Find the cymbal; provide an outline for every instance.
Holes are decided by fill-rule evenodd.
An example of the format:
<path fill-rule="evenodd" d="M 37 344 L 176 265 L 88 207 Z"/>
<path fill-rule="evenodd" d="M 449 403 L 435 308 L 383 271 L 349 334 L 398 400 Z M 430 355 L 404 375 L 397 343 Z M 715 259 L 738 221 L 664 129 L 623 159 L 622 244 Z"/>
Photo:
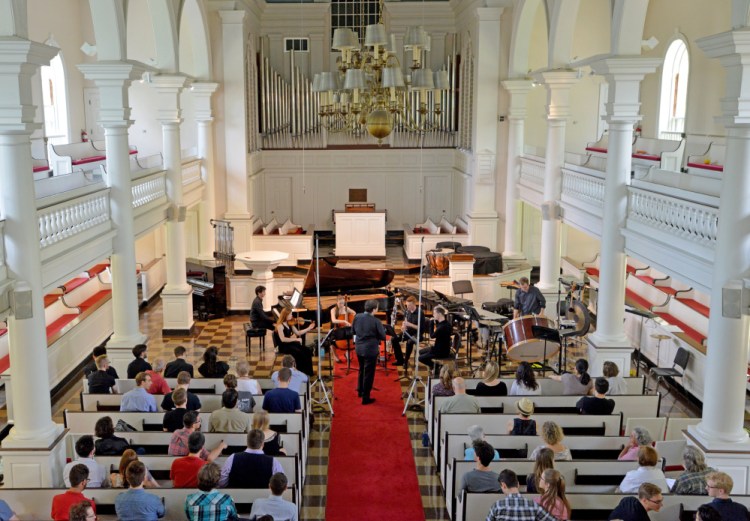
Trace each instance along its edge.
<path fill-rule="evenodd" d="M 671 336 L 670 335 L 662 334 L 652 334 L 654 335 L 650 335 L 650 337 L 659 340 L 666 340 L 671 338 Z"/>

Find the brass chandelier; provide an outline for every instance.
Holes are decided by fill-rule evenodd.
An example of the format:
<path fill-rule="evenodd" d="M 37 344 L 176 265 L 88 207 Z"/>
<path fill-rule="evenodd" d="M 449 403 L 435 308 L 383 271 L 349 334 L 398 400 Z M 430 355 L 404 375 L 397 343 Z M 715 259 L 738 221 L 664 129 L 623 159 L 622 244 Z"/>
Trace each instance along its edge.
<path fill-rule="evenodd" d="M 451 85 L 448 70 L 433 71 L 423 66 L 422 53 L 430 49 L 430 38 L 422 26 L 408 27 L 404 40 L 404 49 L 411 52 L 412 62 L 410 66 L 411 74 L 404 75 L 399 61 L 395 54 L 394 37 L 389 38 L 382 23 L 366 26 L 364 44 L 360 47 L 356 33 L 350 28 L 335 28 L 331 48 L 342 53 L 337 59 L 337 71 L 315 74 L 311 90 L 320 94 L 320 106 L 319 113 L 323 126 L 330 132 L 359 131 L 364 129 L 381 143 L 383 139 L 390 135 L 397 123 L 412 131 L 423 133 L 436 128 L 436 122 L 442 112 L 440 91 L 450 91 Z M 434 102 L 429 104 L 431 95 Z"/>

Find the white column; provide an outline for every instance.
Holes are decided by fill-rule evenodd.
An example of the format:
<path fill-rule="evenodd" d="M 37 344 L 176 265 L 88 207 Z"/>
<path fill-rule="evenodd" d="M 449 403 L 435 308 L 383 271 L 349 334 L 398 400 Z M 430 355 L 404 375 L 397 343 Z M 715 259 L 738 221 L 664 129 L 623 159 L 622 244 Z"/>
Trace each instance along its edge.
<path fill-rule="evenodd" d="M 107 155 L 107 181 L 110 188 L 111 214 L 117 233 L 113 240 L 113 250 L 111 258 L 112 284 L 113 335 L 108 342 L 108 354 L 118 372 L 123 374 L 132 356 L 130 351 L 134 345 L 143 343 L 148 339 L 139 329 L 139 306 L 137 289 L 134 220 L 131 171 L 128 138 L 128 129 L 131 124 L 128 90 L 132 82 L 140 77 L 144 69 L 135 64 L 122 62 L 82 64 L 79 68 L 86 78 L 93 81 L 98 86 L 100 97 L 100 123 L 104 129 Z"/>
<path fill-rule="evenodd" d="M 552 71 L 539 73 L 539 81 L 544 84 L 547 90 L 547 113 L 548 127 L 545 166 L 544 195 L 540 263 L 540 280 L 537 286 L 547 297 L 548 302 L 547 309 L 550 316 L 555 315 L 549 310 L 554 309 L 557 299 L 558 280 L 560 276 L 561 234 L 561 223 L 559 201 L 561 196 L 562 184 L 561 169 L 564 163 L 566 121 L 570 114 L 570 90 L 577 81 L 577 73 L 573 71 Z"/>
<path fill-rule="evenodd" d="M 32 171 L 30 134 L 40 126 L 34 123 L 35 108 L 32 103 L 32 76 L 40 65 L 48 65 L 51 58 L 57 54 L 57 49 L 19 38 L 10 37 L 0 40 L 0 173 L 0 202 L 5 223 L 4 236 L 7 270 L 16 283 L 12 291 L 12 311 L 8 318 L 9 344 L 12 377 L 10 382 L 12 398 L 17 401 L 14 405 L 14 426 L 2 444 L 6 487 L 59 486 L 58 474 L 64 461 L 64 443 L 59 443 L 63 427 L 51 421 L 51 403 L 48 382 L 48 357 L 43 298 L 42 269 L 36 201 Z"/>
<path fill-rule="evenodd" d="M 522 252 L 519 234 L 519 197 L 518 184 L 520 176 L 520 159 L 523 155 L 524 143 L 524 128 L 527 111 L 526 106 L 527 95 L 532 87 L 532 82 L 528 80 L 507 80 L 501 83 L 510 95 L 508 113 L 509 128 L 508 135 L 506 175 L 506 193 L 503 261 L 504 265 L 520 263 L 525 257 Z"/>
<path fill-rule="evenodd" d="M 200 204 L 199 218 L 200 246 L 199 260 L 213 261 L 214 241 L 214 230 L 209 221 L 216 218 L 215 184 L 214 177 L 214 155 L 213 114 L 211 104 L 212 95 L 218 87 L 218 83 L 210 83 L 202 82 L 193 84 L 191 88 L 195 102 L 195 117 L 197 124 L 197 135 L 198 155 L 201 159 L 201 175 L 204 186 L 204 197 Z"/>
<path fill-rule="evenodd" d="M 587 340 L 597 351 L 597 355 L 590 365 L 593 374 L 601 374 L 600 368 L 609 355 L 616 360 L 629 360 L 632 348 L 623 326 L 626 283 L 625 274 L 626 267 L 625 242 L 621 231 L 625 226 L 627 214 L 627 201 L 632 159 L 632 127 L 643 117 L 639 114 L 640 104 L 640 83 L 646 74 L 653 73 L 661 63 L 660 59 L 630 58 L 607 58 L 591 65 L 594 71 L 605 76 L 609 84 L 607 108 L 609 131 L 601 244 L 599 300 L 596 331 Z M 630 363 L 619 368 L 625 374 L 629 374 Z"/>
<path fill-rule="evenodd" d="M 497 247 L 497 222 L 498 216 L 495 206 L 495 194 L 496 174 L 498 93 L 500 81 L 500 69 L 497 51 L 500 46 L 500 20 L 503 8 L 477 8 L 473 41 L 474 47 L 475 65 L 473 117 L 472 142 L 473 155 L 472 176 L 470 182 L 469 204 L 467 214 L 472 244 L 488 246 L 493 252 Z"/>
<path fill-rule="evenodd" d="M 163 306 L 163 331 L 168 334 L 185 334 L 190 332 L 194 324 L 192 309 L 192 288 L 186 281 L 185 220 L 186 209 L 183 203 L 183 193 L 180 125 L 182 121 L 180 103 L 180 94 L 186 83 L 186 77 L 177 75 L 158 75 L 152 80 L 159 99 L 157 119 L 162 123 L 164 167 L 167 173 L 167 194 L 170 204 L 166 229 L 166 249 L 167 263 L 166 284 L 161 294 Z"/>

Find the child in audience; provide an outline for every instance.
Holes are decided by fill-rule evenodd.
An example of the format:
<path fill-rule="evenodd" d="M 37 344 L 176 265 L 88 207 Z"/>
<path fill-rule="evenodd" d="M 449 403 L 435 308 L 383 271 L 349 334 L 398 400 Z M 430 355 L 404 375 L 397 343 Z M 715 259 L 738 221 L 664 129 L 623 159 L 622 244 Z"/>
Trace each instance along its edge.
<path fill-rule="evenodd" d="M 548 420 L 542 426 L 541 436 L 546 445 L 537 447 L 528 458 L 533 460 L 536 459 L 537 452 L 546 446 L 554 452 L 554 459 L 558 461 L 571 461 L 572 457 L 569 449 L 562 443 L 564 436 L 562 428 L 554 422 Z"/>
<path fill-rule="evenodd" d="M 265 437 L 263 449 L 264 454 L 272 456 L 281 455 L 285 455 L 286 453 L 282 447 L 278 433 L 270 429 L 270 414 L 264 410 L 253 413 L 251 429 L 255 429 L 263 431 Z"/>
<path fill-rule="evenodd" d="M 533 370 L 530 364 L 524 361 L 520 363 L 517 369 L 515 381 L 511 385 L 510 395 L 542 395 L 541 387 L 537 381 Z"/>
<path fill-rule="evenodd" d="M 530 418 L 534 411 L 534 403 L 528 398 L 522 398 L 516 402 L 516 407 L 518 411 L 518 417 L 509 419 L 506 426 L 508 434 L 513 435 L 520 435 L 537 436 L 537 430 L 536 421 Z"/>
<path fill-rule="evenodd" d="M 534 468 L 532 473 L 527 475 L 526 482 L 526 493 L 538 493 L 538 484 L 543 473 L 547 470 L 554 469 L 554 452 L 550 449 L 545 447 L 540 449 L 537 453 L 535 460 Z"/>
<path fill-rule="evenodd" d="M 627 472 L 618 489 L 624 493 L 636 493 L 642 483 L 650 483 L 656 485 L 662 490 L 669 490 L 664 473 L 661 469 L 656 467 L 659 460 L 658 454 L 655 449 L 649 446 L 639 448 L 638 454 L 639 468 Z"/>
<path fill-rule="evenodd" d="M 451 362 L 443 365 L 440 371 L 439 380 L 432 388 L 432 396 L 452 396 L 455 394 L 453 390 L 452 381 L 455 375 L 455 366 Z"/>
<path fill-rule="evenodd" d="M 500 369 L 496 361 L 490 361 L 485 365 L 484 372 L 484 377 L 483 381 L 479 382 L 474 393 L 475 396 L 506 396 L 508 392 L 506 384 L 500 380 L 499 375 Z"/>
<path fill-rule="evenodd" d="M 566 521 L 570 518 L 571 510 L 571 506 L 565 495 L 565 483 L 563 478 L 559 471 L 552 469 L 548 469 L 543 472 L 537 486 L 542 496 L 534 499 L 535 502 L 560 521 Z"/>
<path fill-rule="evenodd" d="M 139 461 L 136 452 L 132 449 L 127 449 L 122 455 L 119 465 L 119 472 L 110 474 L 110 480 L 112 488 L 129 488 L 129 484 L 126 478 L 126 470 L 129 464 L 134 461 Z M 158 488 L 161 487 L 146 468 L 143 483 L 144 488 Z"/>
<path fill-rule="evenodd" d="M 238 378 L 233 374 L 228 374 L 224 376 L 223 382 L 226 389 L 234 389 L 238 394 L 237 409 L 245 413 L 252 414 L 255 405 L 255 401 L 251 392 L 246 391 L 238 392 Z"/>
<path fill-rule="evenodd" d="M 603 362 L 602 375 L 607 378 L 609 385 L 609 389 L 607 393 L 608 396 L 619 395 L 623 395 L 627 394 L 627 386 L 623 377 L 619 375 L 619 368 L 614 362 L 608 361 Z"/>
<path fill-rule="evenodd" d="M 562 382 L 563 386 L 562 395 L 587 395 L 591 393 L 593 386 L 593 382 L 588 372 L 589 365 L 586 359 L 578 359 L 575 364 L 576 374 L 566 373 L 559 375 L 551 374 L 549 378 Z"/>

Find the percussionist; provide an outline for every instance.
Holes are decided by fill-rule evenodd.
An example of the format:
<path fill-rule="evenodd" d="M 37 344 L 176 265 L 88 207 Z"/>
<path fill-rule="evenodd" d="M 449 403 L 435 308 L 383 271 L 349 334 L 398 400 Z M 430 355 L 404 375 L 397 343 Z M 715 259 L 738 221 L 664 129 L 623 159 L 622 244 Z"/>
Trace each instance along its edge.
<path fill-rule="evenodd" d="M 526 277 L 519 278 L 519 288 L 515 295 L 514 306 L 514 319 L 528 315 L 541 315 L 546 305 L 546 301 L 540 290 L 534 286 L 530 285 L 530 280 Z"/>

